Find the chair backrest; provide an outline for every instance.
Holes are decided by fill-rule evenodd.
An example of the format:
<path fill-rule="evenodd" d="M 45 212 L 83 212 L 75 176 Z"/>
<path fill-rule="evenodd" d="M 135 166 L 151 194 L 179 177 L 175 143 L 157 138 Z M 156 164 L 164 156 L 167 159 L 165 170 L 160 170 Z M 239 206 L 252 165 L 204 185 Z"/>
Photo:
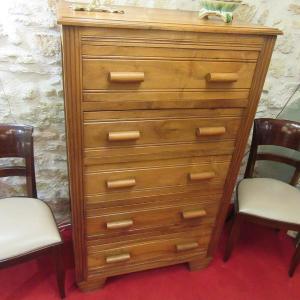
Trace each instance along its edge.
<path fill-rule="evenodd" d="M 34 164 L 33 141 L 33 127 L 30 126 L 18 125 L 0 124 L 0 158 L 24 158 L 25 162 L 25 166 L 20 166 L 0 167 L 0 177 L 19 176 L 26 176 L 27 196 L 37 198 L 35 175 Z"/>
<path fill-rule="evenodd" d="M 245 178 L 249 178 L 253 176 L 254 167 L 257 160 L 268 160 L 275 161 L 281 163 L 287 164 L 294 167 L 295 171 L 290 182 L 291 185 L 297 185 L 298 181 L 300 177 L 300 160 L 298 160 L 284 156 L 276 154 L 268 153 L 258 153 L 258 147 L 262 145 L 270 145 L 279 146 L 291 149 L 296 151 L 300 151 L 300 123 L 292 121 L 275 119 L 261 118 L 254 121 L 253 135 L 248 162 L 245 174 Z"/>

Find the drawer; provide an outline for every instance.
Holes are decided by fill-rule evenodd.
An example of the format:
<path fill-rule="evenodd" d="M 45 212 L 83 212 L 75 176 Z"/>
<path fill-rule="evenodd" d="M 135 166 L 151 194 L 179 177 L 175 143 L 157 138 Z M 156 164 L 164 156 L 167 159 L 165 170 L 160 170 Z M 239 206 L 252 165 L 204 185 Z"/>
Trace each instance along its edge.
<path fill-rule="evenodd" d="M 117 270 L 119 274 L 122 273 L 122 270 L 134 265 L 145 264 L 148 262 L 159 262 L 162 266 L 164 262 L 173 263 L 184 262 L 193 257 L 202 256 L 206 251 L 210 238 L 211 230 L 202 225 L 198 230 L 181 233 L 179 237 L 172 238 L 168 235 L 160 238 L 154 238 L 150 241 L 140 242 L 132 242 L 94 246 L 89 246 L 87 262 L 89 271 L 106 271 Z"/>
<path fill-rule="evenodd" d="M 156 44 L 149 42 L 146 47 L 139 43 L 134 44 L 129 42 L 109 42 L 108 41 L 102 42 L 101 39 L 96 42 L 89 41 L 82 44 L 82 49 L 81 53 L 84 58 L 108 57 L 117 59 L 121 57 L 129 59 L 133 57 L 136 58 L 151 59 L 155 58 L 162 59 L 160 58 L 173 59 L 180 59 L 185 60 L 189 59 L 196 60 L 225 61 L 231 61 L 235 62 L 239 61 L 256 62 L 260 51 L 251 50 L 243 51 L 209 49 L 201 49 L 196 46 L 192 47 L 186 44 L 179 45 L 178 41 L 176 46 L 170 43 L 164 42 L 164 47 L 161 47 L 161 44 Z"/>
<path fill-rule="evenodd" d="M 221 33 L 218 29 L 219 25 L 223 26 L 222 24 L 218 24 L 213 32 L 200 32 L 201 30 L 163 30 L 151 29 L 146 24 L 147 30 L 137 30 L 133 28 L 108 28 L 110 27 L 101 28 L 86 26 L 80 27 L 81 45 L 99 45 L 99 48 L 103 46 L 115 45 L 120 47 L 137 46 L 144 48 L 149 47 L 164 48 L 166 47 L 174 49 L 201 49 L 207 53 L 213 49 L 217 49 L 223 52 L 228 52 L 261 51 L 264 45 L 265 37 L 257 34 L 240 34 L 237 29 L 236 34 Z M 186 20 L 178 20 L 178 16 L 174 16 L 174 11 L 170 10 L 162 10 L 164 23 L 168 24 L 180 23 L 186 27 Z M 157 12 L 155 9 L 153 12 L 147 11 L 147 19 L 152 18 L 157 22 Z M 141 16 L 136 13 L 136 8 L 130 15 L 131 20 L 141 21 Z M 195 13 L 192 22 L 199 26 L 199 20 Z M 87 54 L 86 50 L 82 50 L 83 54 Z M 257 33 L 257 27 L 253 30 Z M 95 54 L 102 54 L 97 51 Z M 128 16 L 128 12 L 125 14 Z"/>
<path fill-rule="evenodd" d="M 127 168 L 153 166 L 153 161 L 157 161 L 164 162 L 165 165 L 190 164 L 200 159 L 208 158 L 208 161 L 211 161 L 211 157 L 218 157 L 223 156 L 230 160 L 235 146 L 236 140 L 226 140 L 224 141 L 214 141 L 202 143 L 182 143 L 158 145 L 148 145 L 137 147 L 132 146 L 128 147 L 98 148 L 88 148 L 84 150 L 84 169 L 86 173 L 96 172 L 100 170 L 115 169 L 120 167 L 121 163 L 123 167 L 127 166 Z"/>
<path fill-rule="evenodd" d="M 127 193 L 132 194 L 136 191 L 140 191 L 166 187 L 184 187 L 193 186 L 200 189 L 210 185 L 218 183 L 223 186 L 226 176 L 230 161 L 220 161 L 212 159 L 212 163 L 199 163 L 187 165 L 172 166 L 159 166 L 159 162 L 156 162 L 156 167 L 149 168 L 129 169 L 122 169 L 121 167 L 117 170 L 112 170 L 96 173 L 86 173 L 84 176 L 84 190 L 86 195 L 120 193 L 126 195 Z"/>
<path fill-rule="evenodd" d="M 189 110 L 180 112 L 168 111 L 162 111 L 118 112 L 109 112 L 85 113 L 84 116 L 85 121 L 84 126 L 84 148 L 104 148 L 129 147 L 129 149 L 124 148 L 124 155 L 126 150 L 130 152 L 130 147 L 148 145 L 157 145 L 174 143 L 191 142 L 199 143 L 235 139 L 241 123 L 242 110 L 217 110 L 203 110 Z"/>
<path fill-rule="evenodd" d="M 85 90 L 82 95 L 82 107 L 83 111 L 90 112 L 102 110 L 114 110 L 118 111 L 140 109 L 169 109 L 173 108 L 177 109 L 198 108 L 198 109 L 205 108 L 243 108 L 247 107 L 249 100 L 249 89 L 219 89 L 194 90 L 190 89 L 168 90 L 124 90 L 115 91 L 105 90 Z"/>
<path fill-rule="evenodd" d="M 174 60 L 170 61 L 166 60 L 148 60 L 136 59 L 132 60 L 118 59 L 97 59 L 87 58 L 82 60 L 82 81 L 84 90 L 138 90 L 165 89 L 205 89 L 224 88 L 228 89 L 243 88 L 250 88 L 256 64 L 245 62 L 228 62 L 200 61 L 194 60 L 188 61 Z"/>
<path fill-rule="evenodd" d="M 100 210 L 99 216 L 101 213 L 112 214 L 116 212 L 107 212 L 107 209 L 119 209 L 119 211 L 128 210 L 138 205 L 142 205 L 149 208 L 160 207 L 163 205 L 182 205 L 188 203 L 208 203 L 206 202 L 216 203 L 216 200 L 220 198 L 223 193 L 223 183 L 219 182 L 215 183 L 210 182 L 198 189 L 197 186 L 190 185 L 189 187 L 171 187 L 167 187 L 159 189 L 152 189 L 136 191 L 125 191 L 122 193 L 114 193 L 90 195 L 85 195 L 84 197 L 86 213 L 85 213 L 87 217 L 94 217 L 96 212 Z"/>
<path fill-rule="evenodd" d="M 217 212 L 218 204 L 220 200 L 220 196 L 215 196 L 214 202 L 210 196 L 204 203 L 199 202 L 189 204 L 185 203 L 178 205 L 174 205 L 158 207 L 153 206 L 149 208 L 145 205 L 141 205 L 136 209 L 133 208 L 134 206 L 122 208 L 118 207 L 99 211 L 90 211 L 86 220 L 86 229 L 88 237 L 118 237 L 122 236 L 122 239 L 130 235 L 141 233 L 147 234 L 147 230 L 165 232 L 171 229 L 188 227 L 189 226 L 199 226 L 202 224 L 213 224 Z"/>

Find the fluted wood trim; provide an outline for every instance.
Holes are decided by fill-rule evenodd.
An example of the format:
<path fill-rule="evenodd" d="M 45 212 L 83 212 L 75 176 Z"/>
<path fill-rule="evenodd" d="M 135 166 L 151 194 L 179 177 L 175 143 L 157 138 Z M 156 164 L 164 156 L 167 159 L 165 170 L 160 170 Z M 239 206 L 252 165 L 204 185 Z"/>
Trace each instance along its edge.
<path fill-rule="evenodd" d="M 83 167 L 81 151 L 82 147 L 81 118 L 81 72 L 80 49 L 79 32 L 77 27 L 72 27 L 64 26 L 62 32 L 63 63 L 64 71 L 64 77 L 65 111 L 68 161 L 69 177 L 72 219 L 72 227 L 75 268 L 75 273 L 77 284 L 85 280 L 87 276 L 86 257 L 85 238 L 84 211 L 83 190 L 82 181 L 83 183 L 82 173 Z"/>

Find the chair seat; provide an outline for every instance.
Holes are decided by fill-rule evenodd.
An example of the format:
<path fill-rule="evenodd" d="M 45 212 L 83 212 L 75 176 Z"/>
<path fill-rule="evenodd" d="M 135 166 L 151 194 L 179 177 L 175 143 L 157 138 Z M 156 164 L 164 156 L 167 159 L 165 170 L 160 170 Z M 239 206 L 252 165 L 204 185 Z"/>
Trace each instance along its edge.
<path fill-rule="evenodd" d="M 0 199 L 0 261 L 8 259 L 53 245 L 57 244 L 61 242 L 61 238 L 52 213 L 49 207 L 42 201 L 34 198 L 18 197 L 11 198 Z"/>
<path fill-rule="evenodd" d="M 296 188 L 284 182 L 275 179 L 267 178 L 248 178 L 241 181 L 238 187 L 238 196 L 239 212 L 272 220 L 275 220 L 284 222 L 300 224 L 300 191 Z"/>

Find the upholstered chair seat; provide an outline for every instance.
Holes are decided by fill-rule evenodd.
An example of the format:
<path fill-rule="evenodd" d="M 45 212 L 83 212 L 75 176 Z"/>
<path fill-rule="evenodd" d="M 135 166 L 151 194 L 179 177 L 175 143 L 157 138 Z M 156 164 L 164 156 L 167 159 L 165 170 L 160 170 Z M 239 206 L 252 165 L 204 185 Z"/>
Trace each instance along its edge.
<path fill-rule="evenodd" d="M 62 242 L 59 232 L 52 213 L 48 205 L 38 199 L 22 197 L 16 197 L 12 198 L 8 198 L 0 199 L 0 261 L 8 259 L 54 245 Z"/>
<path fill-rule="evenodd" d="M 267 219 L 290 223 L 300 224 L 300 192 L 297 188 L 279 180 L 268 178 L 248 178 L 241 181 L 238 187 L 238 212 Z"/>

